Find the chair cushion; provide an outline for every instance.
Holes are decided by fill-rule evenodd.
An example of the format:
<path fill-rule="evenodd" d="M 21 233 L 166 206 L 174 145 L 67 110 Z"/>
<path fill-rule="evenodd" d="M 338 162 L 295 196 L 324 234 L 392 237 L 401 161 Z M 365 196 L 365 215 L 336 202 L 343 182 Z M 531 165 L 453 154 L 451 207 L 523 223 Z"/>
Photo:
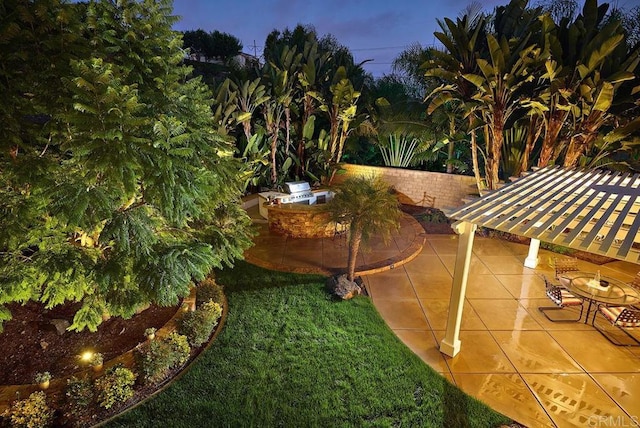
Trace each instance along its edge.
<path fill-rule="evenodd" d="M 565 289 L 560 287 L 553 286 L 546 289 L 546 293 L 549 298 L 558 306 L 571 306 L 582 305 L 583 301 Z"/>
<path fill-rule="evenodd" d="M 625 307 L 601 307 L 600 312 L 611 322 L 616 326 L 625 327 L 640 327 L 640 320 L 639 313 L 635 311 L 630 310 Z"/>

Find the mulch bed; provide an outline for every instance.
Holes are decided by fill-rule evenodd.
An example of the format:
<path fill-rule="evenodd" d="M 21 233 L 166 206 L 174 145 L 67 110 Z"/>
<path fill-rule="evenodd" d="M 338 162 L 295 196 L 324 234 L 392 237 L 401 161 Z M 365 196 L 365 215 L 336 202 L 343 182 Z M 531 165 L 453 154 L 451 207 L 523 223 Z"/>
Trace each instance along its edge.
<path fill-rule="evenodd" d="M 139 343 L 145 341 L 144 330 L 150 327 L 161 328 L 175 313 L 178 307 L 164 307 L 152 306 L 128 320 L 117 317 L 113 317 L 101 324 L 95 334 L 86 330 L 79 332 L 67 331 L 60 335 L 52 322 L 64 321 L 71 322 L 79 304 L 67 304 L 48 310 L 41 303 L 29 302 L 24 305 L 14 304 L 7 305 L 13 316 L 12 320 L 4 323 L 4 330 L 0 335 L 0 368 L 0 384 L 5 385 L 34 383 L 34 377 L 39 372 L 49 371 L 54 378 L 63 377 L 70 375 L 82 368 L 77 356 L 87 349 L 102 353 L 105 362 L 133 348 Z"/>

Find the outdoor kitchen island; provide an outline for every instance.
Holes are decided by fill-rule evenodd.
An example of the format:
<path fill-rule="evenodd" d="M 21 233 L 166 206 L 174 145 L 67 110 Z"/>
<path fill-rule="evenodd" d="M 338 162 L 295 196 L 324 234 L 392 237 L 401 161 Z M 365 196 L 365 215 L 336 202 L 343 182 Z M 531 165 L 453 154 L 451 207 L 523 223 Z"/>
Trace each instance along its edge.
<path fill-rule="evenodd" d="M 330 190 L 311 190 L 308 182 L 289 182 L 284 184 L 288 193 L 276 192 L 264 192 L 259 194 L 259 209 L 262 216 L 268 219 L 269 231 L 292 238 L 314 238 L 333 237 L 342 225 L 327 222 L 329 217 L 327 213 L 322 212 L 321 206 L 332 198 L 333 194 Z"/>

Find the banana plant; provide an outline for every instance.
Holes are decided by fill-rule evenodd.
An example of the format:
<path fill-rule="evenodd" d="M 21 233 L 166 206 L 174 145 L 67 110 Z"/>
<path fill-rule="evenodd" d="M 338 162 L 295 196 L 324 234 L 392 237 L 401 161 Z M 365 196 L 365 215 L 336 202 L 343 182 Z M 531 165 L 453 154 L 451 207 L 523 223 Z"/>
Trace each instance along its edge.
<path fill-rule="evenodd" d="M 250 141 L 253 135 L 252 124 L 256 110 L 263 104 L 269 100 L 266 88 L 259 77 L 252 81 L 248 80 L 244 81 L 241 85 L 235 85 L 237 92 L 236 98 L 237 104 L 236 122 L 242 124 L 246 140 Z"/>
<path fill-rule="evenodd" d="M 260 180 L 267 175 L 270 167 L 270 162 L 269 158 L 270 152 L 270 147 L 266 140 L 264 129 L 260 127 L 251 136 L 242 150 L 241 155 L 242 159 L 248 166 L 243 176 L 244 190 L 250 185 L 256 186 L 260 184 Z"/>
<path fill-rule="evenodd" d="M 474 84 L 477 92 L 471 97 L 479 103 L 479 111 L 489 129 L 489 139 L 486 143 L 487 161 L 485 166 L 488 185 L 492 190 L 499 181 L 499 169 L 506 123 L 521 105 L 519 96 L 522 88 L 535 77 L 528 71 L 534 68 L 541 52 L 537 45 L 529 45 L 526 38 L 514 45 L 504 36 L 498 41 L 493 35 L 487 34 L 487 41 L 490 52 L 490 61 L 479 59 L 477 61 L 481 74 L 466 74 L 462 77 Z"/>
<path fill-rule="evenodd" d="M 217 125 L 217 131 L 222 135 L 228 135 L 231 130 L 235 127 L 237 118 L 237 99 L 238 93 L 234 88 L 234 84 L 230 79 L 226 79 L 217 89 L 213 104 L 213 115 L 214 121 Z"/>
<path fill-rule="evenodd" d="M 564 166 L 575 166 L 580 156 L 589 152 L 603 126 L 612 120 L 612 107 L 616 102 L 618 89 L 625 82 L 633 78 L 633 72 L 637 64 L 637 52 L 627 56 L 622 28 L 617 20 L 607 20 L 608 4 L 598 6 L 596 0 L 587 0 L 580 14 L 574 20 L 562 19 L 557 25 L 548 14 L 541 17 L 544 50 L 550 53 L 544 65 L 544 71 L 540 78 L 543 88 L 536 96 L 525 102 L 533 119 L 537 116 L 542 119 L 543 137 L 538 166 L 544 167 L 565 153 Z"/>
<path fill-rule="evenodd" d="M 343 153 L 345 141 L 353 130 L 357 115 L 357 103 L 361 93 L 355 89 L 351 81 L 347 78 L 346 69 L 341 66 L 337 70 L 334 76 L 332 85 L 330 87 L 331 100 L 327 102 L 317 94 L 315 96 L 321 104 L 319 109 L 326 112 L 328 114 L 330 125 L 330 135 L 328 151 L 328 157 L 324 168 L 327 173 L 325 179 L 329 185 L 334 176 Z"/>
<path fill-rule="evenodd" d="M 463 77 L 463 75 L 478 72 L 477 58 L 483 55 L 486 29 L 486 20 L 484 16 L 472 17 L 465 15 L 453 21 L 447 18 L 438 22 L 442 30 L 434 33 L 435 37 L 445 46 L 445 51 L 431 50 L 432 59 L 428 61 L 423 65 L 426 77 L 437 79 L 441 84 L 428 95 L 425 100 L 429 102 L 427 109 L 427 114 L 432 115 L 436 110 L 445 109 L 461 112 L 468 122 L 467 127 L 470 137 L 473 170 L 477 185 L 480 193 L 484 185 L 480 172 L 478 157 L 479 148 L 477 143 L 476 130 L 480 125 L 476 115 L 478 103 L 471 98 L 475 91 L 473 85 Z"/>

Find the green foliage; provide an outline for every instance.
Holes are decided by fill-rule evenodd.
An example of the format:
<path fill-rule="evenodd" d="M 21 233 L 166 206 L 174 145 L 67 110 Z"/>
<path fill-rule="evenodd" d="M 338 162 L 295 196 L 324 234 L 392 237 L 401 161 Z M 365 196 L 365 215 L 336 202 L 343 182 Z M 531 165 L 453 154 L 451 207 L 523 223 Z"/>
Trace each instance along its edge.
<path fill-rule="evenodd" d="M 450 223 L 450 221 L 442 211 L 438 209 L 434 208 L 426 207 L 424 213 L 419 216 L 422 221 L 433 223 L 440 224 Z"/>
<path fill-rule="evenodd" d="M 187 337 L 191 346 L 195 347 L 199 347 L 208 340 L 222 313 L 222 306 L 214 301 L 209 300 L 195 310 L 184 314 L 180 321 L 179 328 L 179 332 Z"/>
<path fill-rule="evenodd" d="M 181 366 L 187 361 L 191 350 L 186 336 L 173 332 L 164 339 L 151 341 L 142 346 L 137 352 L 136 357 L 137 363 L 140 368 L 144 383 L 150 384 L 159 382 L 165 378 L 170 370 Z"/>
<path fill-rule="evenodd" d="M 52 377 L 50 373 L 51 372 L 46 371 L 44 372 L 38 372 L 35 377 L 34 380 L 36 383 L 41 383 L 45 382 L 50 381 Z"/>
<path fill-rule="evenodd" d="M 379 234 L 386 243 L 390 238 L 391 232 L 399 227 L 399 221 L 402 214 L 397 197 L 391 191 L 387 183 L 380 177 L 349 177 L 333 188 L 336 196 L 322 208 L 329 213 L 329 221 L 349 226 L 349 240 L 348 273 L 350 281 L 354 281 L 355 263 L 360 244 L 366 245 L 370 237 L 374 234 Z"/>
<path fill-rule="evenodd" d="M 202 55 L 209 59 L 220 58 L 225 60 L 239 54 L 242 50 L 242 44 L 239 39 L 232 35 L 218 31 L 207 33 L 201 29 L 193 31 L 185 31 L 183 35 L 184 47 L 189 48 L 191 53 Z"/>
<path fill-rule="evenodd" d="M 492 189 L 498 182 L 498 172 L 502 171 L 504 178 L 528 169 L 537 158 L 538 167 L 560 162 L 566 167 L 608 165 L 615 159 L 614 151 L 628 151 L 638 143 L 638 117 L 640 113 L 636 98 L 639 48 L 630 46 L 621 21 L 620 11 L 608 13 L 609 5 L 587 0 L 579 12 L 576 2 L 550 1 L 534 7 L 522 0 L 512 0 L 506 5 L 497 7 L 493 15 L 474 14 L 466 9 L 457 20 L 445 19 L 439 22 L 442 30 L 434 34 L 445 47 L 444 51 L 426 50 L 423 55 L 404 55 L 398 60 L 402 64 L 412 57 L 424 59 L 425 77 L 433 89 L 428 97 L 430 113 L 442 108 L 454 111 L 468 120 L 468 131 L 473 137 L 477 129 L 483 131 L 482 148 L 488 185 Z M 609 145 L 602 145 L 603 136 Z M 479 170 L 475 159 L 474 172 Z"/>
<path fill-rule="evenodd" d="M 53 412 L 49 407 L 46 401 L 46 394 L 40 390 L 36 392 L 31 393 L 27 399 L 19 400 L 12 404 L 5 414 L 9 419 L 12 427 L 23 428 L 41 428 L 50 426 L 53 416 Z"/>
<path fill-rule="evenodd" d="M 405 167 L 411 165 L 415 152 L 418 147 L 419 140 L 415 138 L 410 139 L 405 136 L 398 136 L 393 134 L 388 137 L 389 141 L 388 144 L 380 145 L 380 149 L 386 166 Z"/>
<path fill-rule="evenodd" d="M 89 377 L 78 378 L 73 376 L 67 380 L 65 392 L 66 409 L 71 416 L 75 418 L 81 418 L 89 413 L 91 404 L 92 404 L 95 396 L 95 392 Z"/>
<path fill-rule="evenodd" d="M 197 284 L 196 291 L 196 304 L 198 307 L 206 302 L 211 301 L 221 304 L 221 306 L 224 301 L 224 289 L 221 285 L 217 283 L 213 277 L 208 277 L 201 281 Z"/>
<path fill-rule="evenodd" d="M 137 375 L 127 368 L 119 366 L 114 366 L 107 371 L 104 375 L 98 378 L 93 382 L 97 391 L 97 402 L 103 408 L 108 409 L 117 404 L 126 401 L 134 395 L 133 386 Z"/>
<path fill-rule="evenodd" d="M 573 254 L 574 250 L 571 249 L 566 247 L 555 244 L 545 242 L 541 242 L 540 247 L 558 254 L 569 255 Z"/>
<path fill-rule="evenodd" d="M 190 283 L 204 278 L 212 268 L 232 264 L 250 244 L 249 218 L 239 205 L 244 167 L 211 115 L 212 95 L 199 79 L 187 79 L 191 69 L 182 65 L 183 55 L 181 35 L 173 31 L 170 0 L 67 3 L 46 0 L 41 2 L 10 2 L 1 6 L 0 27 L 13 30 L 0 33 L 0 55 L 5 66 L 0 71 L 0 88 L 6 101 L 0 108 L 0 246 L 0 323 L 10 318 L 7 303 L 39 300 L 49 308 L 72 300 L 81 303 L 70 330 L 96 329 L 104 312 L 127 318 L 143 303 L 174 304 L 188 294 Z"/>

